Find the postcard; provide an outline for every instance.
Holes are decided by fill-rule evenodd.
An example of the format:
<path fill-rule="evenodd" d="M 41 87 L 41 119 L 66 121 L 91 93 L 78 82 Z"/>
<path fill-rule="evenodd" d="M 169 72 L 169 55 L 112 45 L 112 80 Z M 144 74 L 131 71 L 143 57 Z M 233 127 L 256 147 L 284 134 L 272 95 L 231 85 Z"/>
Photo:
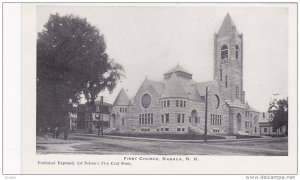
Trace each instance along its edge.
<path fill-rule="evenodd" d="M 36 3 L 22 4 L 22 173 L 27 174 L 297 174 L 297 168 L 297 3 Z"/>

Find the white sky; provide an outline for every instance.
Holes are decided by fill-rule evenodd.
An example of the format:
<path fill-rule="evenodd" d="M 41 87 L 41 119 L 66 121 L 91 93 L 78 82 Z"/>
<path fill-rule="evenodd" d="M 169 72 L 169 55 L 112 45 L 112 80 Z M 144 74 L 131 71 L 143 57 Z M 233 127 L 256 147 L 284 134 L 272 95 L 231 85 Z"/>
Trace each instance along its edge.
<path fill-rule="evenodd" d="M 287 97 L 288 91 L 288 9 L 279 7 L 173 7 L 164 5 L 165 7 L 122 7 L 76 6 L 37 6 L 37 31 L 40 32 L 51 14 L 59 13 L 60 15 L 73 14 L 87 19 L 91 24 L 95 26 L 104 34 L 107 47 L 107 53 L 119 63 L 123 65 L 126 71 L 126 76 L 111 95 L 104 93 L 106 101 L 112 103 L 123 86 L 130 98 L 134 96 L 147 75 L 148 79 L 159 81 L 163 79 L 163 73 L 179 64 L 193 74 L 193 79 L 200 82 L 213 80 L 213 41 L 214 33 L 218 31 L 227 12 L 229 12 L 239 32 L 244 33 L 244 89 L 246 93 L 246 99 L 250 105 L 260 111 L 266 111 L 272 94 L 279 93 L 281 97 Z"/>

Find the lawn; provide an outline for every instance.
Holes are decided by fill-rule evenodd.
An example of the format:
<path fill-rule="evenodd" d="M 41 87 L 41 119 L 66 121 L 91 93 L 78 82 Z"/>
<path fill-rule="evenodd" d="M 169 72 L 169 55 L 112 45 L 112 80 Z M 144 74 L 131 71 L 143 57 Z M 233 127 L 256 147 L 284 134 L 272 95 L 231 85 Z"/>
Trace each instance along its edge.
<path fill-rule="evenodd" d="M 113 134 L 110 134 L 116 136 L 135 137 L 148 138 L 160 139 L 164 139 L 181 140 L 202 140 L 204 139 L 204 135 L 197 135 L 179 134 L 140 134 L 122 133 L 117 133 Z M 207 135 L 207 139 L 225 139 L 225 137 L 221 136 L 217 136 Z"/>

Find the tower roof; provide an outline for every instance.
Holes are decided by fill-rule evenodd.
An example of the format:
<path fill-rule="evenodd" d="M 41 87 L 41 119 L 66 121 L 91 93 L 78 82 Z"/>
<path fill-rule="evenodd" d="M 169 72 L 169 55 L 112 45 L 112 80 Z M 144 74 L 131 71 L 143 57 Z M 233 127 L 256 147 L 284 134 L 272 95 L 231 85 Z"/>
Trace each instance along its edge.
<path fill-rule="evenodd" d="M 180 81 L 175 73 L 174 72 L 171 76 L 171 77 L 166 83 L 164 91 L 162 95 L 162 98 L 168 97 L 172 97 L 187 98 L 186 92 L 185 91 Z"/>
<path fill-rule="evenodd" d="M 188 72 L 188 71 L 183 68 L 178 64 L 177 66 L 168 71 L 164 74 L 165 79 L 166 79 L 170 78 L 173 73 L 174 73 L 179 76 L 187 78 L 191 78 L 190 79 L 192 78 L 192 74 Z"/>
<path fill-rule="evenodd" d="M 220 28 L 218 32 L 218 35 L 221 36 L 230 35 L 232 30 L 237 28 L 236 27 L 236 26 L 230 16 L 229 13 L 227 13 Z"/>
<path fill-rule="evenodd" d="M 123 88 L 122 88 L 114 102 L 114 105 L 129 105 L 130 100 L 127 95 Z"/>
<path fill-rule="evenodd" d="M 164 75 L 176 72 L 183 72 L 188 74 L 192 74 L 190 73 L 186 70 L 184 69 L 178 64 L 178 65 L 165 73 Z"/>

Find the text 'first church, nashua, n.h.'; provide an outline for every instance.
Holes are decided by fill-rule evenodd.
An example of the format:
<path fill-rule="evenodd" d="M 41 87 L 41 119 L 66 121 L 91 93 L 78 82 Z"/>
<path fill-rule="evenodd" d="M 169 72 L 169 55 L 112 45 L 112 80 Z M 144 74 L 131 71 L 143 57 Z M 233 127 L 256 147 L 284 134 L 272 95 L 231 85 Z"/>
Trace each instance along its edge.
<path fill-rule="evenodd" d="M 192 74 L 179 65 L 168 71 L 163 76 L 163 80 L 159 82 L 150 80 L 146 78 L 138 90 L 133 99 L 128 98 L 124 90 L 121 90 L 113 104 L 109 126 L 116 131 L 130 133 L 173 134 L 204 133 L 205 123 L 205 103 L 206 87 L 208 87 L 208 100 L 207 123 L 208 134 L 221 134 L 225 135 L 236 134 L 246 134 L 259 135 L 259 112 L 253 109 L 245 100 L 245 92 L 243 88 L 243 34 L 239 34 L 236 27 L 229 14 L 227 14 L 217 34 L 214 35 L 214 80 L 207 82 L 197 82 L 193 80 Z"/>

